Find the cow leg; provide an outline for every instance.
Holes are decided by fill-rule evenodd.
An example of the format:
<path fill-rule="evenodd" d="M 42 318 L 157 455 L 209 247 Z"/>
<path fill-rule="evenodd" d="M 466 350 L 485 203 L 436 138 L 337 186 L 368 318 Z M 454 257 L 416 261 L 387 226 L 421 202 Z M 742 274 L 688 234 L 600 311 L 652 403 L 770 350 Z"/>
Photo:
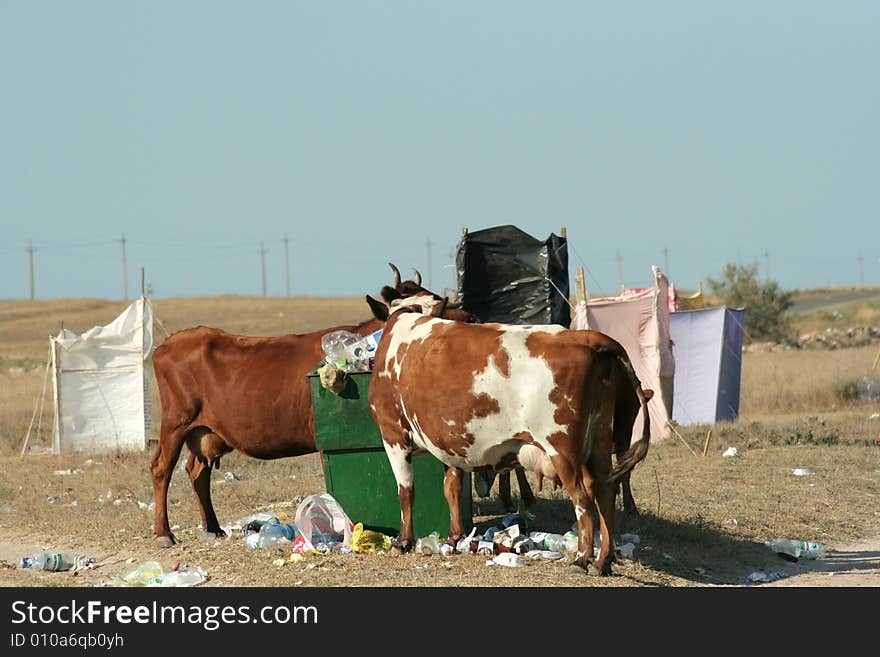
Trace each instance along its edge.
<path fill-rule="evenodd" d="M 204 531 L 218 537 L 226 536 L 225 532 L 221 529 L 211 502 L 210 485 L 211 469 L 205 461 L 196 457 L 195 453 L 190 453 L 186 468 L 190 478 L 193 489 L 196 495 Z"/>
<path fill-rule="evenodd" d="M 150 465 L 150 470 L 154 493 L 154 517 L 153 530 L 159 547 L 169 547 L 175 544 L 176 540 L 170 529 L 167 513 L 167 493 L 171 478 L 182 448 L 187 428 L 175 429 L 164 423 L 161 427 L 159 441 Z"/>
<path fill-rule="evenodd" d="M 508 512 L 512 512 L 516 510 L 512 501 L 510 481 L 510 472 L 503 472 L 498 475 L 499 485 L 499 497 L 502 503 L 504 510 Z"/>
<path fill-rule="evenodd" d="M 449 506 L 450 514 L 450 525 L 448 542 L 455 546 L 464 535 L 464 530 L 461 515 L 460 502 L 462 486 L 462 473 L 461 469 L 454 467 L 447 467 L 445 472 L 444 483 L 444 494 Z"/>
<path fill-rule="evenodd" d="M 604 459 L 591 458 L 590 467 L 581 466 L 581 479 L 585 497 L 594 500 L 599 516 L 601 536 L 600 552 L 593 565 L 596 574 L 603 576 L 611 574 L 611 564 L 614 560 L 613 545 L 614 509 L 614 492 L 612 487 L 607 484 L 607 473 L 610 468 L 610 453 L 607 459 L 607 468 L 603 468 L 602 463 L 597 466 L 596 461 Z M 589 518 L 590 532 L 590 541 L 592 544 L 593 524 L 593 508 L 583 514 Z"/>
<path fill-rule="evenodd" d="M 592 512 L 593 504 L 592 500 L 588 498 L 586 491 L 580 480 L 581 472 L 579 468 L 566 459 L 559 455 L 550 457 L 557 474 L 564 488 L 569 495 L 573 503 L 578 526 L 578 548 L 574 564 L 575 565 L 587 570 L 592 560 L 593 554 L 593 540 L 594 524 Z"/>
<path fill-rule="evenodd" d="M 197 500 L 202 521 L 203 531 L 218 537 L 226 536 L 225 532 L 221 529 L 212 504 L 210 489 L 211 471 L 214 466 L 219 466 L 220 457 L 231 450 L 221 438 L 205 427 L 201 427 L 190 432 L 186 440 L 187 445 L 190 451 L 190 456 L 186 466 Z"/>
<path fill-rule="evenodd" d="M 520 498 L 523 502 L 526 508 L 533 506 L 536 502 L 535 496 L 529 483 L 524 470 L 522 467 L 515 468 L 515 472 L 520 492 Z"/>
<path fill-rule="evenodd" d="M 412 444 L 402 437 L 399 442 L 392 444 L 383 440 L 383 444 L 394 474 L 398 489 L 401 511 L 401 523 L 400 532 L 395 546 L 402 552 L 407 552 L 413 549 L 415 542 L 412 518 L 412 513 L 414 497 L 414 482 L 412 460 Z"/>

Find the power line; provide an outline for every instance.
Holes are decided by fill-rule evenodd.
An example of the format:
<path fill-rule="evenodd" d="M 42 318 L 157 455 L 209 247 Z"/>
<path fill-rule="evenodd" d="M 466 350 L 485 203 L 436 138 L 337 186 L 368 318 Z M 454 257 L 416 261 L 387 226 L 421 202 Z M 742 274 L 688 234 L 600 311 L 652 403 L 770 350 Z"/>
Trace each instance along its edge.
<path fill-rule="evenodd" d="M 267 252 L 264 246 L 264 242 L 260 242 L 260 249 L 258 252 L 261 257 L 262 281 L 262 296 L 266 298 L 266 273 L 265 256 Z"/>
<path fill-rule="evenodd" d="M 288 245 L 289 241 L 286 232 L 282 241 L 284 245 L 285 253 L 285 264 L 286 286 L 286 296 L 289 297 L 291 296 L 290 283 L 289 260 Z"/>
<path fill-rule="evenodd" d="M 29 245 L 27 251 L 29 255 L 29 262 L 30 284 L 30 300 L 34 301 L 35 296 L 34 291 L 34 263 L 33 256 L 34 250 L 33 246 L 32 241 L 29 241 Z"/>
<path fill-rule="evenodd" d="M 124 233 L 121 238 L 122 254 L 123 282 L 124 294 L 123 299 L 127 301 L 129 297 L 128 296 L 128 286 L 127 269 L 126 246 L 126 239 Z"/>

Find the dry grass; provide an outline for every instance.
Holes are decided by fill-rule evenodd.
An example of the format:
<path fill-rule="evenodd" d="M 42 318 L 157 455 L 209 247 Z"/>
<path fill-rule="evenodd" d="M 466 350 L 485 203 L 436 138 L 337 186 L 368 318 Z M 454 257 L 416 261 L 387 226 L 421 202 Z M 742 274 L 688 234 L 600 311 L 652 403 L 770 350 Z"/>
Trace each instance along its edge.
<path fill-rule="evenodd" d="M 182 544 L 164 551 L 156 550 L 151 534 L 152 512 L 141 510 L 137 503 L 153 501 L 147 466 L 150 453 L 17 457 L 42 381 L 47 335 L 56 332 L 61 319 L 77 333 L 113 318 L 124 304 L 87 300 L 42 303 L 0 302 L 0 506 L 12 506 L 14 512 L 0 512 L 0 545 L 13 543 L 85 551 L 105 560 L 105 566 L 77 577 L 20 570 L 0 570 L 0 585 L 95 585 L 133 567 L 124 560 L 157 558 L 169 566 L 179 562 L 202 566 L 211 574 L 211 585 L 350 586 L 689 586 L 743 582 L 751 571 L 762 569 L 793 573 L 801 566 L 780 561 L 762 543 L 779 535 L 821 541 L 833 546 L 880 533 L 880 449 L 873 442 L 880 432 L 880 420 L 868 418 L 879 406 L 869 402 L 843 404 L 833 396 L 833 383 L 842 377 L 861 375 L 877 351 L 869 348 L 829 352 L 748 353 L 744 356 L 742 417 L 739 422 L 716 425 L 709 456 L 696 458 L 675 438 L 654 446 L 633 474 L 634 494 L 644 516 L 620 520 L 618 530 L 636 531 L 642 537 L 633 561 L 615 563 L 615 577 L 598 580 L 571 573 L 563 563 L 534 563 L 523 569 L 487 568 L 482 558 L 467 556 L 441 557 L 345 555 L 310 557 L 303 563 L 272 566 L 273 555 L 247 550 L 240 541 L 201 541 L 196 504 L 187 476 L 178 470 L 171 483 L 170 519 Z M 227 297 L 216 299 L 160 300 L 154 306 L 169 331 L 201 323 L 251 335 L 295 332 L 367 318 L 362 299 L 257 299 Z M 318 455 L 264 462 L 233 454 L 224 458 L 221 472 L 234 471 L 242 480 L 228 481 L 214 473 L 213 498 L 222 523 L 265 509 L 292 513 L 299 498 L 324 489 Z M 567 530 L 574 518 L 566 496 L 546 494 L 535 510 L 537 528 Z M 502 515 L 497 499 L 478 503 L 478 519 L 484 527 Z M 699 453 L 707 428 L 681 429 L 682 436 Z M 35 443 L 48 444 L 49 415 L 43 417 L 43 434 Z M 723 458 L 721 452 L 734 445 L 744 454 L 738 458 Z M 794 477 L 790 471 L 799 466 L 815 471 L 811 477 Z M 53 471 L 81 467 L 82 474 L 56 476 Z M 83 466 L 89 455 L 100 465 Z"/>

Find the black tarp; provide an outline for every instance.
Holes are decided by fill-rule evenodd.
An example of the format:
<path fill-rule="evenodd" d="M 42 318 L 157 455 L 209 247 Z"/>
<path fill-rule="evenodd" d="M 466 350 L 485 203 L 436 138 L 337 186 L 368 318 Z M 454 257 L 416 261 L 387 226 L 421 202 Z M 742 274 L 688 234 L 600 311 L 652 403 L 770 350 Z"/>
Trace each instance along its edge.
<path fill-rule="evenodd" d="M 519 324 L 559 324 L 567 328 L 570 324 L 567 240 L 552 233 L 545 241 L 538 240 L 511 224 L 466 233 L 459 244 L 456 259 L 458 293 L 457 300 L 464 309 L 474 314 L 483 322 L 495 322 Z"/>

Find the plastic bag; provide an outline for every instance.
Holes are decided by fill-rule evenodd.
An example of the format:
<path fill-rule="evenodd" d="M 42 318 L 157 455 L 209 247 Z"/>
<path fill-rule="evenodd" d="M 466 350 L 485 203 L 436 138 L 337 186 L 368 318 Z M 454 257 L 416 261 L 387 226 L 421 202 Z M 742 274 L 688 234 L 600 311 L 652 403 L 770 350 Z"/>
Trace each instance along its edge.
<path fill-rule="evenodd" d="M 357 524 L 353 527 L 351 543 L 352 551 L 364 553 L 374 553 L 380 551 L 390 551 L 392 547 L 392 538 L 379 532 L 364 529 L 362 522 Z"/>
<path fill-rule="evenodd" d="M 310 547 L 321 543 L 328 544 L 341 541 L 344 546 L 351 547 L 353 524 L 339 503 L 328 493 L 320 493 L 309 496 L 302 501 L 297 508 L 295 516 L 295 523 L 304 538 L 310 543 Z"/>

